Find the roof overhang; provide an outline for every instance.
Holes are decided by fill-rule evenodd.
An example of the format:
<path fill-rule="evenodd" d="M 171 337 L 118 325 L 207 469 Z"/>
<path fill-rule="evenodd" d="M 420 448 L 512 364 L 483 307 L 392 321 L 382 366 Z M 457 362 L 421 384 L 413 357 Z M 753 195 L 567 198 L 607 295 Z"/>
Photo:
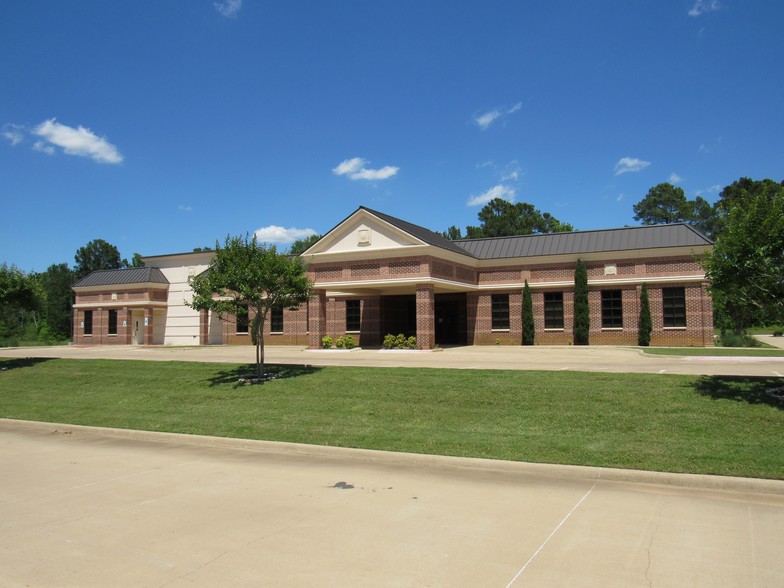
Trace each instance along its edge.
<path fill-rule="evenodd" d="M 87 286 L 75 286 L 71 288 L 78 294 L 98 292 L 105 292 L 109 291 L 114 292 L 132 290 L 147 290 L 151 289 L 160 290 L 168 290 L 170 284 L 158 282 L 138 282 L 140 283 L 114 284 Z"/>

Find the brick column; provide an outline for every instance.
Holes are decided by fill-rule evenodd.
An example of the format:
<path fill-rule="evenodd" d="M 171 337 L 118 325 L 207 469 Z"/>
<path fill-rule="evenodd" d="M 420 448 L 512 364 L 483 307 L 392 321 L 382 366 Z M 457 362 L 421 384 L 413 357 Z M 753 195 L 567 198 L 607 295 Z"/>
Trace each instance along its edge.
<path fill-rule="evenodd" d="M 435 345 L 435 321 L 434 298 L 434 286 L 431 284 L 416 284 L 416 301 L 417 349 L 432 349 Z"/>
<path fill-rule="evenodd" d="M 133 344 L 133 329 L 132 312 L 130 308 L 125 307 L 122 311 L 121 315 L 118 319 L 121 325 L 125 323 L 125 327 L 122 327 L 124 331 L 124 342 L 127 346 Z"/>
<path fill-rule="evenodd" d="M 308 346 L 312 349 L 317 349 L 321 347 L 321 340 L 326 334 L 326 292 L 318 289 L 308 302 Z"/>
<path fill-rule="evenodd" d="M 153 345 L 153 309 L 147 306 L 144 310 L 144 319 L 146 323 L 144 326 L 144 345 Z"/>
<path fill-rule="evenodd" d="M 208 345 L 209 325 L 209 310 L 205 309 L 201 309 L 199 312 L 199 344 L 203 346 Z"/>

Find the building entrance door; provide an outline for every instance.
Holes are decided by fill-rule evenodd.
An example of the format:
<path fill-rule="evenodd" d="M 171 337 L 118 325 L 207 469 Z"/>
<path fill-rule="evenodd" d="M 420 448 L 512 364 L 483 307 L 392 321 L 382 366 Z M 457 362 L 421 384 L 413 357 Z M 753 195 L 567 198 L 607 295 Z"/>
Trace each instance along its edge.
<path fill-rule="evenodd" d="M 437 345 L 467 345 L 467 322 L 466 299 L 465 293 L 458 293 L 454 294 L 435 294 L 435 341 Z"/>

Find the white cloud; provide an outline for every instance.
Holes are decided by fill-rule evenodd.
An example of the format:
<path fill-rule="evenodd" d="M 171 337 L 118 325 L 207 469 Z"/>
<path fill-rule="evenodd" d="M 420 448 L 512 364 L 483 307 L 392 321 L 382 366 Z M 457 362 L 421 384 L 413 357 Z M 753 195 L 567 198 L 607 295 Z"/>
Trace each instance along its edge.
<path fill-rule="evenodd" d="M 385 166 L 377 170 L 369 169 L 362 169 L 355 173 L 350 175 L 350 179 L 379 180 L 384 180 L 396 175 L 399 170 L 399 167 L 389 166 Z"/>
<path fill-rule="evenodd" d="M 66 154 L 88 157 L 100 163 L 120 164 L 124 158 L 118 151 L 116 147 L 103 138 L 97 136 L 90 130 L 81 126 L 74 128 L 58 123 L 54 119 L 50 119 L 37 126 L 32 133 L 55 146 L 62 147 Z M 47 152 L 45 146 L 38 149 Z"/>
<path fill-rule="evenodd" d="M 234 18 L 242 6 L 242 0 L 223 0 L 218 2 L 213 3 L 214 8 L 223 16 L 229 18 Z"/>
<path fill-rule="evenodd" d="M 24 127 L 18 125 L 12 124 L 8 124 L 3 132 L 3 136 L 10 141 L 12 146 L 15 146 L 20 143 L 24 140 Z"/>
<path fill-rule="evenodd" d="M 682 182 L 682 178 L 677 174 L 674 172 L 670 174 L 669 181 L 672 184 L 677 184 L 681 182 Z"/>
<path fill-rule="evenodd" d="M 651 165 L 650 162 L 638 159 L 637 158 L 623 157 L 616 163 L 614 175 L 620 175 L 624 173 L 634 172 L 638 172 Z"/>
<path fill-rule="evenodd" d="M 399 167 L 391 166 L 387 166 L 377 169 L 369 169 L 364 166 L 368 163 L 365 159 L 358 157 L 345 160 L 331 170 L 336 175 L 345 175 L 354 180 L 385 180 L 390 178 L 397 174 Z"/>
<path fill-rule="evenodd" d="M 258 241 L 266 243 L 277 243 L 284 244 L 293 242 L 296 240 L 308 237 L 317 233 L 312 229 L 285 228 L 279 226 L 271 225 L 271 226 L 260 228 L 254 232 Z"/>
<path fill-rule="evenodd" d="M 496 108 L 474 117 L 474 121 L 481 130 L 485 130 L 499 118 L 510 115 L 518 111 L 522 108 L 522 102 L 518 102 L 510 108 L 500 107 Z"/>
<path fill-rule="evenodd" d="M 515 159 L 508 164 L 502 172 L 500 179 L 502 182 L 511 181 L 515 182 L 519 180 L 520 177 L 523 173 L 518 162 Z"/>
<path fill-rule="evenodd" d="M 713 194 L 718 193 L 722 190 L 722 186 L 718 184 L 715 184 L 705 189 L 699 189 L 695 191 L 696 196 L 701 196 L 704 194 Z"/>
<path fill-rule="evenodd" d="M 709 12 L 713 12 L 721 9 L 721 5 L 718 0 L 695 0 L 695 2 L 691 9 L 688 11 L 688 15 L 692 17 L 697 17 Z"/>
<path fill-rule="evenodd" d="M 189 205 L 178 205 L 178 210 L 185 212 L 192 212 L 192 207 Z"/>
<path fill-rule="evenodd" d="M 483 130 L 487 129 L 495 120 L 501 116 L 501 112 L 497 109 L 496 109 L 478 116 L 474 119 L 477 125 Z"/>
<path fill-rule="evenodd" d="M 487 204 L 491 199 L 500 198 L 513 203 L 516 195 L 514 187 L 499 184 L 491 188 L 481 195 L 471 197 L 467 202 L 467 206 L 477 206 Z"/>
<path fill-rule="evenodd" d="M 622 193 L 621 193 L 616 197 L 616 201 L 620 203 L 625 197 L 626 196 Z"/>
<path fill-rule="evenodd" d="M 48 155 L 54 155 L 55 151 L 54 147 L 52 145 L 48 145 L 43 141 L 36 141 L 33 145 L 33 150 L 35 151 L 42 152 Z"/>

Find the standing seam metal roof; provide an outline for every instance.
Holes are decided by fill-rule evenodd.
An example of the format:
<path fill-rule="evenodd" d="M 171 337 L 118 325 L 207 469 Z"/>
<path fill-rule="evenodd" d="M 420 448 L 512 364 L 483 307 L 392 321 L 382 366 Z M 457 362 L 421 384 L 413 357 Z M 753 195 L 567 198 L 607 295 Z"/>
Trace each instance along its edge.
<path fill-rule="evenodd" d="M 682 223 L 667 225 L 657 225 L 588 231 L 578 231 L 566 233 L 542 234 L 457 241 L 452 242 L 478 259 L 498 259 L 518 257 L 531 257 L 570 254 L 576 254 L 675 247 L 694 247 L 712 245 L 711 241 L 692 227 Z"/>
<path fill-rule="evenodd" d="M 154 283 L 169 284 L 169 282 L 160 269 L 152 267 L 145 267 L 143 268 L 133 268 L 109 270 L 98 270 L 77 281 L 72 287 L 108 286 L 113 285 L 123 285 L 141 283 Z"/>

